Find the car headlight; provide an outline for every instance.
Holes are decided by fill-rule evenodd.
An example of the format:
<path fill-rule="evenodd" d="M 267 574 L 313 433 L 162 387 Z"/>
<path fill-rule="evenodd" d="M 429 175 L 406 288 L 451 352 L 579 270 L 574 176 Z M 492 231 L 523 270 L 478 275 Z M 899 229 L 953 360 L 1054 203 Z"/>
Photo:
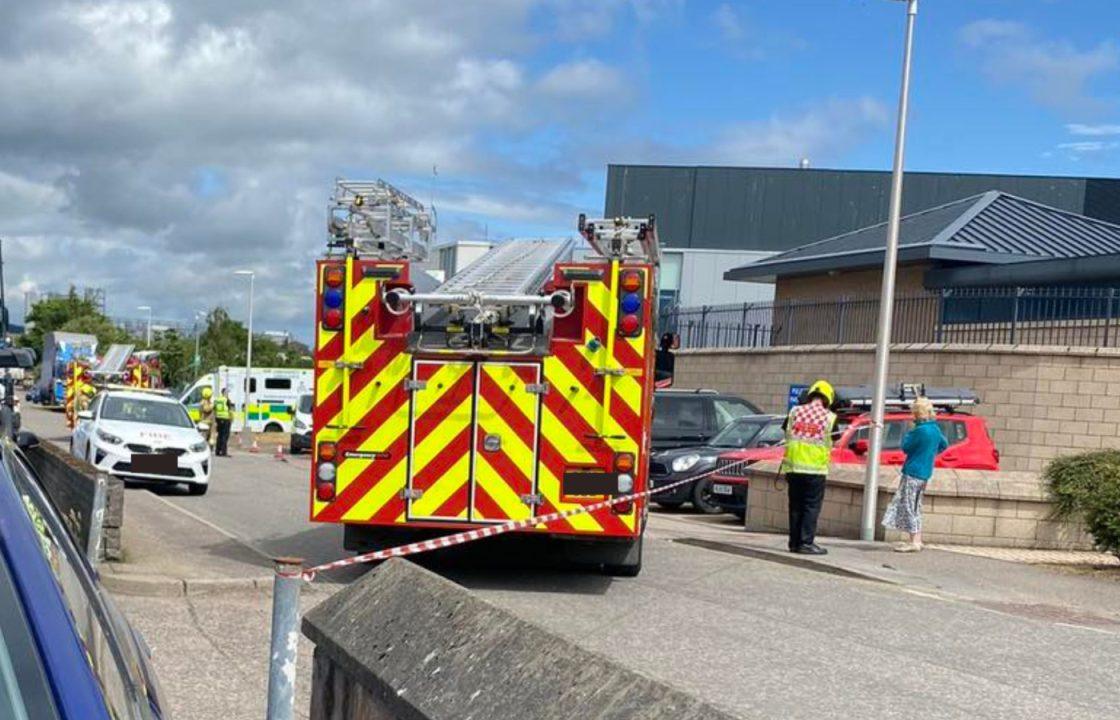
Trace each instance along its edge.
<path fill-rule="evenodd" d="M 296 419 L 294 422 L 294 429 L 298 431 L 304 431 L 307 429 L 307 425 L 300 419 Z"/>
<path fill-rule="evenodd" d="M 118 445 L 123 443 L 123 439 L 99 428 L 96 432 L 97 437 L 101 440 L 109 444 Z"/>
<path fill-rule="evenodd" d="M 190 452 L 197 453 L 206 451 L 209 447 L 208 443 L 204 442 L 200 442 L 194 444 L 189 447 Z"/>
<path fill-rule="evenodd" d="M 679 473 L 688 471 L 694 467 L 700 462 L 701 458 L 698 454 L 691 454 L 679 457 L 673 460 L 671 467 L 673 471 Z"/>

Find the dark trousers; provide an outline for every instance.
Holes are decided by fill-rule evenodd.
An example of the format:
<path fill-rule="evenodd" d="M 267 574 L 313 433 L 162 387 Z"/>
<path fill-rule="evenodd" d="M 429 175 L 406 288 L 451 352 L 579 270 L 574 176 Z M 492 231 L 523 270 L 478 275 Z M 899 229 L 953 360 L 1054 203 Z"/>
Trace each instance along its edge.
<path fill-rule="evenodd" d="M 787 473 L 789 528 L 789 548 L 794 549 L 801 546 L 814 544 L 817 524 L 824 497 L 826 476 L 809 474 Z"/>
<path fill-rule="evenodd" d="M 215 454 L 221 456 L 228 455 L 228 444 L 231 427 L 231 419 L 216 419 L 217 433 Z"/>

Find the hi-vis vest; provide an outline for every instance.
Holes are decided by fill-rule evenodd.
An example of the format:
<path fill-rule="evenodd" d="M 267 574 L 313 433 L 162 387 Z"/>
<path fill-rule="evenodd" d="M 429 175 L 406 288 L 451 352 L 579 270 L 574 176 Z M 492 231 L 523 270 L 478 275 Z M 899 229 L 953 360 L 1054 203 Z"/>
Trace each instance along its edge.
<path fill-rule="evenodd" d="M 796 406 L 790 411 L 786 424 L 786 441 L 785 454 L 782 466 L 783 472 L 819 475 L 827 475 L 829 466 L 832 446 L 831 433 L 836 421 L 836 415 L 815 400 L 806 404 Z"/>
<path fill-rule="evenodd" d="M 213 400 L 215 418 L 221 420 L 231 419 L 229 403 L 225 397 L 219 396 Z"/>

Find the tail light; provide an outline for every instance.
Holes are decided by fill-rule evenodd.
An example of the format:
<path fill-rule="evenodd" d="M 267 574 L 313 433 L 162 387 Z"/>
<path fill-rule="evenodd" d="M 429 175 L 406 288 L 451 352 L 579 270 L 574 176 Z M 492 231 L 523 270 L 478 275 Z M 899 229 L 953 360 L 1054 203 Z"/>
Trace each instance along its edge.
<path fill-rule="evenodd" d="M 626 515 L 632 512 L 634 504 L 631 500 L 626 502 L 618 503 L 612 505 L 612 513 L 618 515 Z"/>
<path fill-rule="evenodd" d="M 631 453 L 616 453 L 614 457 L 614 469 L 618 472 L 628 473 L 633 471 L 635 464 L 635 456 Z"/>
<path fill-rule="evenodd" d="M 640 335 L 642 330 L 644 274 L 638 270 L 626 270 L 620 275 L 619 286 L 622 293 L 619 302 L 620 318 L 617 332 L 624 337 L 632 337 Z"/>
<path fill-rule="evenodd" d="M 316 497 L 318 501 L 325 502 L 335 499 L 337 472 L 337 445 L 332 442 L 323 442 L 318 445 L 317 460 L 315 472 Z"/>
<path fill-rule="evenodd" d="M 343 325 L 343 308 L 345 300 L 345 271 L 342 265 L 325 265 L 322 272 L 321 313 L 321 323 L 324 330 L 340 330 Z"/>

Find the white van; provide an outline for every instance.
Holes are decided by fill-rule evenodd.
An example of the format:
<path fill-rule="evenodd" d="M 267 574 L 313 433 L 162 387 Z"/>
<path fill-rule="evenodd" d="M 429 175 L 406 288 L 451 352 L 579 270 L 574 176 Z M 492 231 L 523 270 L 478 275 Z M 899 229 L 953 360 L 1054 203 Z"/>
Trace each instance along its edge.
<path fill-rule="evenodd" d="M 249 381 L 248 422 L 251 430 L 255 432 L 291 432 L 294 419 L 300 396 L 311 393 L 313 386 L 313 370 L 288 368 L 253 368 Z M 220 366 L 215 372 L 204 375 L 194 382 L 181 397 L 181 401 L 187 408 L 193 420 L 198 421 L 203 386 L 212 387 L 215 396 L 224 388 L 228 388 L 233 417 L 232 432 L 241 431 L 245 418 L 245 367 Z"/>

